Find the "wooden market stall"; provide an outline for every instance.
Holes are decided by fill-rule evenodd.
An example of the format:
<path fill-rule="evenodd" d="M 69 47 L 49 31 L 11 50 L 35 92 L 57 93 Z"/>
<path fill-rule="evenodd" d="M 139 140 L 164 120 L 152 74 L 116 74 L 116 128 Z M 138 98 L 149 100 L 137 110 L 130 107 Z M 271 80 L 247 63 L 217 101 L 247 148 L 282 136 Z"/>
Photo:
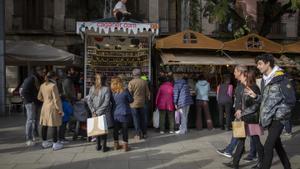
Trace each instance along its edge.
<path fill-rule="evenodd" d="M 220 81 L 220 77 L 223 77 L 224 74 L 229 73 L 231 68 L 230 65 L 234 65 L 238 61 L 249 63 L 245 60 L 236 60 L 233 58 L 223 55 L 221 51 L 223 47 L 223 42 L 211 38 L 200 33 L 189 30 L 157 40 L 156 44 L 156 48 L 159 52 L 160 58 L 156 58 L 161 60 L 161 66 L 158 68 L 163 69 L 162 71 L 171 72 L 175 74 L 184 74 L 188 79 L 189 84 L 191 88 L 191 93 L 195 100 L 195 95 L 194 88 L 198 75 L 201 73 L 205 74 L 208 80 L 211 84 L 212 91 L 209 94 L 210 98 L 209 105 L 213 120 L 214 124 L 218 125 L 218 111 L 216 108 L 216 87 Z M 189 117 L 189 126 L 193 127 L 195 123 L 195 105 L 191 105 Z"/>

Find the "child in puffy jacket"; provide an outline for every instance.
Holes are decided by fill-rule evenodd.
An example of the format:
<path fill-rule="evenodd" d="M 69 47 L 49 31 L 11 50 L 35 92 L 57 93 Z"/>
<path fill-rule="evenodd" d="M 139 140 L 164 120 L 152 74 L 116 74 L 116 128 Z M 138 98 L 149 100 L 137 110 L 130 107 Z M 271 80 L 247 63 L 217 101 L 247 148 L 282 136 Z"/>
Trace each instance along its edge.
<path fill-rule="evenodd" d="M 65 139 L 65 133 L 67 124 L 70 120 L 70 119 L 73 114 L 73 108 L 70 102 L 68 102 L 64 96 L 61 96 L 62 105 L 63 109 L 64 115 L 62 118 L 62 124 L 59 129 L 59 140 L 61 143 L 65 143 L 69 142 Z"/>

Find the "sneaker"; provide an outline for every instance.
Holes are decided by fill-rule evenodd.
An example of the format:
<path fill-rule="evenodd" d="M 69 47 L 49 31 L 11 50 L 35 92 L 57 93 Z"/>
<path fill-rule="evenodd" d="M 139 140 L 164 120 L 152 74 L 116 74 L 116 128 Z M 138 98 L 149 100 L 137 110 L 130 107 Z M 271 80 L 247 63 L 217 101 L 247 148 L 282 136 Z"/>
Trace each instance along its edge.
<path fill-rule="evenodd" d="M 137 142 L 138 141 L 142 139 L 141 138 L 139 135 L 135 135 L 134 138 Z"/>
<path fill-rule="evenodd" d="M 165 132 L 164 131 L 160 131 L 160 134 L 164 134 Z"/>
<path fill-rule="evenodd" d="M 258 158 L 254 157 L 255 158 L 251 157 L 248 156 L 243 159 L 243 160 L 248 163 L 250 162 L 254 162 L 258 160 L 256 159 Z"/>
<path fill-rule="evenodd" d="M 42 143 L 42 147 L 45 149 L 50 148 L 52 145 L 52 143 L 48 141 L 43 141 Z"/>
<path fill-rule="evenodd" d="M 29 146 L 34 146 L 35 144 L 35 142 L 30 140 L 28 140 L 27 142 L 26 140 L 26 145 Z"/>
<path fill-rule="evenodd" d="M 40 139 L 37 137 L 33 137 L 32 141 L 34 142 L 38 142 Z"/>
<path fill-rule="evenodd" d="M 180 130 L 179 130 L 175 132 L 177 134 L 182 135 L 180 134 L 185 134 L 185 132 L 183 132 Z"/>
<path fill-rule="evenodd" d="M 62 144 L 58 142 L 56 143 L 54 143 L 52 147 L 53 148 L 53 152 L 54 151 L 58 150 L 63 149 L 63 144 Z"/>
<path fill-rule="evenodd" d="M 60 140 L 59 143 L 64 144 L 68 144 L 70 142 L 66 139 L 62 140 Z"/>
<path fill-rule="evenodd" d="M 225 149 L 221 150 L 218 149 L 216 152 L 221 155 L 228 158 L 232 158 L 232 155 L 229 153 L 225 152 Z"/>
<path fill-rule="evenodd" d="M 286 137 L 291 138 L 292 136 L 292 134 L 290 133 L 284 133 L 283 136 Z"/>
<path fill-rule="evenodd" d="M 174 131 L 169 131 L 170 134 L 174 134 Z"/>

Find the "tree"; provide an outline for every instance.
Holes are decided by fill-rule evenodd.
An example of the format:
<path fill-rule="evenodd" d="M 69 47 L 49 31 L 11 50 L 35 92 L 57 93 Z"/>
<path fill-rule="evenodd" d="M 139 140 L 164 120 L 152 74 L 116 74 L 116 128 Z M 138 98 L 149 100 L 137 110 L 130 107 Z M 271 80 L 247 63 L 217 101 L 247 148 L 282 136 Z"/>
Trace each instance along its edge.
<path fill-rule="evenodd" d="M 201 0 L 200 1 L 198 0 L 190 0 L 190 14 L 189 21 L 190 19 L 189 25 L 190 29 L 194 31 L 200 32 L 201 30 L 201 16 L 200 18 L 201 12 Z"/>
<path fill-rule="evenodd" d="M 237 33 L 246 34 L 250 32 L 258 32 L 260 35 L 265 36 L 269 34 L 271 30 L 272 26 L 275 22 L 279 21 L 284 14 L 295 14 L 296 10 L 300 8 L 300 0 L 289 0 L 281 5 L 279 2 L 281 0 L 264 0 L 260 1 L 262 6 L 263 20 L 261 25 L 259 28 L 256 22 L 252 22 L 249 18 L 244 16 L 239 13 L 236 7 L 236 0 L 208 0 L 204 8 L 203 16 L 208 16 L 210 21 L 216 21 L 220 23 L 224 23 L 229 21 L 231 19 L 233 22 L 232 33 Z"/>

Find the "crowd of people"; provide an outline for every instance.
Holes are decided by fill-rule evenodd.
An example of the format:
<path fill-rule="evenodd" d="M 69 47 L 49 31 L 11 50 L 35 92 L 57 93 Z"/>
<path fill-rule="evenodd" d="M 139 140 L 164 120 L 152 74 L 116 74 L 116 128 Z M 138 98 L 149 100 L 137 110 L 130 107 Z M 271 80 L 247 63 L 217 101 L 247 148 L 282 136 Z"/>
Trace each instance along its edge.
<path fill-rule="evenodd" d="M 256 71 L 242 65 L 236 65 L 233 74 L 238 83 L 234 89 L 229 76 L 225 77 L 222 83 L 217 86 L 217 98 L 219 113 L 219 125 L 221 129 L 231 131 L 232 111 L 234 107 L 234 119 L 244 121 L 247 135 L 251 140 L 250 153 L 246 159 L 251 160 L 258 156 L 257 164 L 251 168 L 258 169 L 270 169 L 272 162 L 274 148 L 275 148 L 285 169 L 291 168 L 289 160 L 281 142 L 280 135 L 285 125 L 289 123 L 292 109 L 295 103 L 295 92 L 291 83 L 281 68 L 274 64 L 274 57 L 270 54 L 264 54 L 256 57 L 257 68 L 262 74 L 261 84 L 257 82 Z M 51 71 L 46 73 L 41 67 L 36 67 L 34 73 L 23 81 L 21 95 L 24 99 L 27 117 L 26 126 L 26 145 L 31 146 L 37 141 L 39 124 L 41 129 L 42 147 L 58 150 L 63 148 L 63 144 L 67 142 L 65 135 L 66 128 L 73 111 L 72 106 L 77 98 L 72 69 L 67 69 L 65 79 L 58 79 L 57 74 Z M 85 99 L 91 117 L 106 115 L 108 127 L 113 127 L 114 150 L 130 150 L 128 143 L 128 129 L 131 117 L 133 119 L 134 129 L 134 138 L 139 140 L 147 137 L 148 114 L 145 108 L 149 102 L 151 94 L 149 90 L 147 79 L 143 77 L 140 69 L 132 70 L 133 79 L 126 84 L 121 75 L 108 79 L 99 72 L 95 73 L 94 85 L 89 89 L 89 93 Z M 160 86 L 157 91 L 155 101 L 155 106 L 159 112 L 159 130 L 162 135 L 166 132 L 166 118 L 167 116 L 169 133 L 181 135 L 188 133 L 188 117 L 190 106 L 194 103 L 188 82 L 181 74 L 168 73 L 160 77 Z M 211 131 L 214 127 L 208 104 L 209 100 L 210 83 L 206 80 L 204 75 L 200 74 L 195 85 L 196 123 L 196 129 L 200 130 L 203 128 L 202 111 L 204 114 L 207 128 Z M 232 138 L 230 144 L 224 149 L 216 150 L 220 154 L 227 157 L 233 157 L 232 161 L 223 164 L 229 167 L 237 169 L 242 156 L 245 150 L 245 138 Z M 105 152 L 111 150 L 107 145 L 107 135 L 95 136 L 96 144 L 96 150 Z M 268 136 L 263 146 L 259 137 L 264 134 L 264 129 L 268 129 Z M 48 141 L 47 136 L 48 127 L 52 129 L 52 142 Z M 122 144 L 119 143 L 119 134 L 122 134 Z M 175 132 L 176 124 L 180 127 Z"/>

